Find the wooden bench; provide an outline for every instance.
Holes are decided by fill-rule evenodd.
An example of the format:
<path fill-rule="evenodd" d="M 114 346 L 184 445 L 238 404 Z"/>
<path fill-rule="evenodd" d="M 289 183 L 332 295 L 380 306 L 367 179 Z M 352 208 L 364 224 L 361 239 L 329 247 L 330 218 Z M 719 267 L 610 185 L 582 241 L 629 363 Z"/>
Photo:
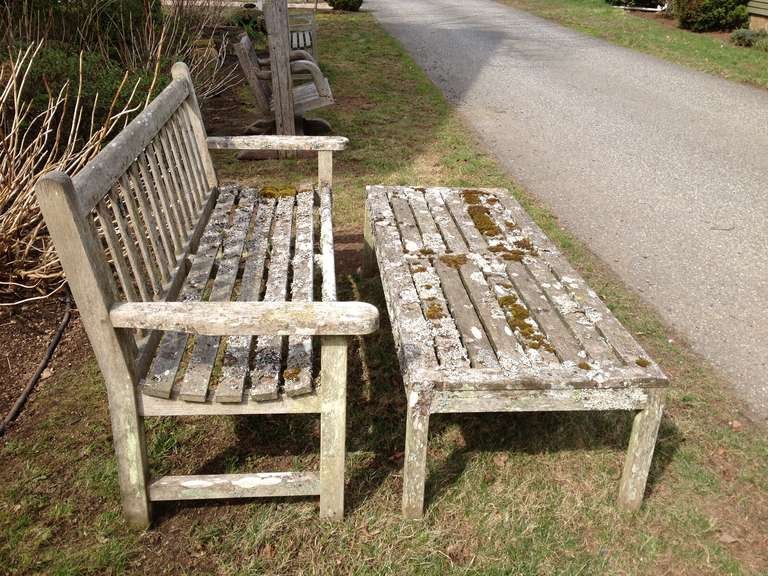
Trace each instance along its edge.
<path fill-rule="evenodd" d="M 429 416 L 436 413 L 601 410 L 637 410 L 620 486 L 619 503 L 629 508 L 637 508 L 642 500 L 662 412 L 666 377 L 506 190 L 491 189 L 475 190 L 368 186 L 367 190 L 364 269 L 367 273 L 378 263 L 406 390 L 408 407 L 405 451 L 403 513 L 409 517 L 421 517 L 423 510 Z"/>
<path fill-rule="evenodd" d="M 288 20 L 290 39 L 290 46 L 291 50 L 302 50 L 307 52 L 311 55 L 314 62 L 318 62 L 317 39 L 317 25 L 314 11 L 301 9 L 289 11 Z"/>
<path fill-rule="evenodd" d="M 286 0 L 266 0 L 264 4 L 264 15 L 268 30 L 269 58 L 270 68 L 266 69 L 258 57 L 250 39 L 247 35 L 242 35 L 235 48 L 241 68 L 255 97 L 260 115 L 274 120 L 276 133 L 280 135 L 293 135 L 297 133 L 296 118 L 302 118 L 306 112 L 332 105 L 334 101 L 329 82 L 313 59 L 295 59 L 295 55 L 304 53 L 300 51 L 292 51 L 290 47 L 287 5 Z M 301 84 L 294 84 L 294 74 L 308 74 L 311 81 Z"/>
<path fill-rule="evenodd" d="M 345 148 L 346 138 L 268 137 L 207 138 L 187 66 L 179 62 L 173 67 L 171 84 L 91 161 L 72 178 L 61 172 L 48 173 L 37 185 L 37 197 L 106 383 L 124 512 L 132 525 L 144 527 L 150 523 L 150 501 L 319 494 L 321 516 L 339 519 L 343 512 L 347 336 L 375 330 L 378 312 L 368 304 L 336 301 L 331 210 L 332 153 Z M 149 482 L 142 420 L 152 416 L 276 414 L 286 413 L 321 413 L 320 471 L 163 477 Z M 219 187 L 209 149 L 261 148 L 318 151 L 319 185 L 294 194 L 271 194 L 240 186 Z M 322 272 L 322 302 L 315 302 L 315 271 Z M 318 381 L 311 360 L 319 344 L 321 370 Z"/>

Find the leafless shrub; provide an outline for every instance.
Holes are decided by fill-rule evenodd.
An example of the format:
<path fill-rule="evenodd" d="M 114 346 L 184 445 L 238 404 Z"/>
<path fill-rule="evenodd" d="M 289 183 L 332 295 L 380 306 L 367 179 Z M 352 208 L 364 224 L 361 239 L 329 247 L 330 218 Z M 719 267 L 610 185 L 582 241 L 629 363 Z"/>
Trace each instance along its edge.
<path fill-rule="evenodd" d="M 136 104 L 136 87 L 127 88 L 127 72 L 112 99 L 104 122 L 98 125 L 92 114 L 96 103 L 86 107 L 81 99 L 82 83 L 82 64 L 76 88 L 68 83 L 57 93 L 48 92 L 48 106 L 41 112 L 32 114 L 32 103 L 25 90 L 31 68 L 44 42 L 40 41 L 17 51 L 9 50 L 8 59 L 0 68 L 0 76 L 4 83 L 0 97 L 0 298 L 8 299 L 24 290 L 30 290 L 43 295 L 57 289 L 63 281 L 62 271 L 35 200 L 34 185 L 40 176 L 52 170 L 62 170 L 73 174 L 94 157 L 114 132 L 121 127 L 141 106 Z M 118 99 L 126 91 L 128 96 L 127 103 L 118 107 Z M 77 135 L 86 127 L 87 138 L 83 141 Z"/>

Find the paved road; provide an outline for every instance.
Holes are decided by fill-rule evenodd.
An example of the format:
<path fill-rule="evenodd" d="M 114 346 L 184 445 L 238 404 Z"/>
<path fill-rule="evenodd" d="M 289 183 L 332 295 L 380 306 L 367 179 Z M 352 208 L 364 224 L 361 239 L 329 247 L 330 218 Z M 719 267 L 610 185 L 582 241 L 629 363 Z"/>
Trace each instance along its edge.
<path fill-rule="evenodd" d="M 397 37 L 463 114 L 514 178 L 553 209 L 565 226 L 583 240 L 631 286 L 646 297 L 672 325 L 681 330 L 699 351 L 723 370 L 758 418 L 768 418 L 768 104 L 768 93 L 712 77 L 588 37 L 490 0 L 369 0 L 366 4 L 391 33 Z"/>

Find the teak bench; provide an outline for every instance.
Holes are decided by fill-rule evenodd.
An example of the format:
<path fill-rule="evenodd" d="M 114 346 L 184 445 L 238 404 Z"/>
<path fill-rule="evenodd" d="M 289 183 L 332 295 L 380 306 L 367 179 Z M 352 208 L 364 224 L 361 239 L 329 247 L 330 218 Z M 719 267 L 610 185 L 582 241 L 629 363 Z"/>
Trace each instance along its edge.
<path fill-rule="evenodd" d="M 345 149 L 346 138 L 272 137 L 207 138 L 187 66 L 179 62 L 173 67 L 171 84 L 72 179 L 61 171 L 49 174 L 37 184 L 38 200 L 106 383 L 123 505 L 128 521 L 139 528 L 150 524 L 150 501 L 320 494 L 320 515 L 338 519 L 343 513 L 347 336 L 377 329 L 377 309 L 364 303 L 336 302 L 331 211 L 332 152 Z M 320 471 L 163 477 L 149 482 L 142 419 L 153 416 L 274 414 L 321 413 Z M 318 152 L 319 180 L 317 188 L 289 195 L 267 194 L 240 185 L 219 188 L 209 149 L 244 149 L 313 150 Z M 319 335 L 320 375 L 316 381 L 311 359 L 318 343 L 312 338 Z M 322 302 L 315 302 L 315 269 L 322 273 Z"/>
<path fill-rule="evenodd" d="M 601 410 L 637 410 L 620 485 L 619 502 L 631 510 L 641 504 L 662 413 L 666 377 L 505 189 L 476 189 L 367 187 L 364 271 L 369 272 L 378 263 L 406 390 L 408 407 L 405 452 L 403 513 L 409 517 L 421 517 L 423 510 L 429 416 L 435 413 Z"/>

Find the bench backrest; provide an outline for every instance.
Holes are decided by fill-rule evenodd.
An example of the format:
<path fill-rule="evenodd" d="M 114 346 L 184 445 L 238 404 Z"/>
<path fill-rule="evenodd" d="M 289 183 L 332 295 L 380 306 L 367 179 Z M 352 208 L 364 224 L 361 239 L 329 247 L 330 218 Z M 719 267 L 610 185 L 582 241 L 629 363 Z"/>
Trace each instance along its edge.
<path fill-rule="evenodd" d="M 270 104 L 272 95 L 271 87 L 271 83 L 266 75 L 267 71 L 262 69 L 259 63 L 258 57 L 251 40 L 248 35 L 244 33 L 234 48 L 244 75 L 248 82 L 252 92 L 263 115 L 267 116 L 271 116 Z"/>
<path fill-rule="evenodd" d="M 157 301 L 175 298 L 188 270 L 188 254 L 194 250 L 204 214 L 217 188 L 216 173 L 207 147 L 205 130 L 188 68 L 182 63 L 177 63 L 172 70 L 173 81 L 93 159 L 72 178 L 61 172 L 49 173 L 36 186 L 38 201 L 91 342 L 104 338 L 110 308 L 120 301 Z M 135 333 L 118 336 L 121 345 L 134 352 L 128 356 L 136 357 L 138 340 Z"/>

